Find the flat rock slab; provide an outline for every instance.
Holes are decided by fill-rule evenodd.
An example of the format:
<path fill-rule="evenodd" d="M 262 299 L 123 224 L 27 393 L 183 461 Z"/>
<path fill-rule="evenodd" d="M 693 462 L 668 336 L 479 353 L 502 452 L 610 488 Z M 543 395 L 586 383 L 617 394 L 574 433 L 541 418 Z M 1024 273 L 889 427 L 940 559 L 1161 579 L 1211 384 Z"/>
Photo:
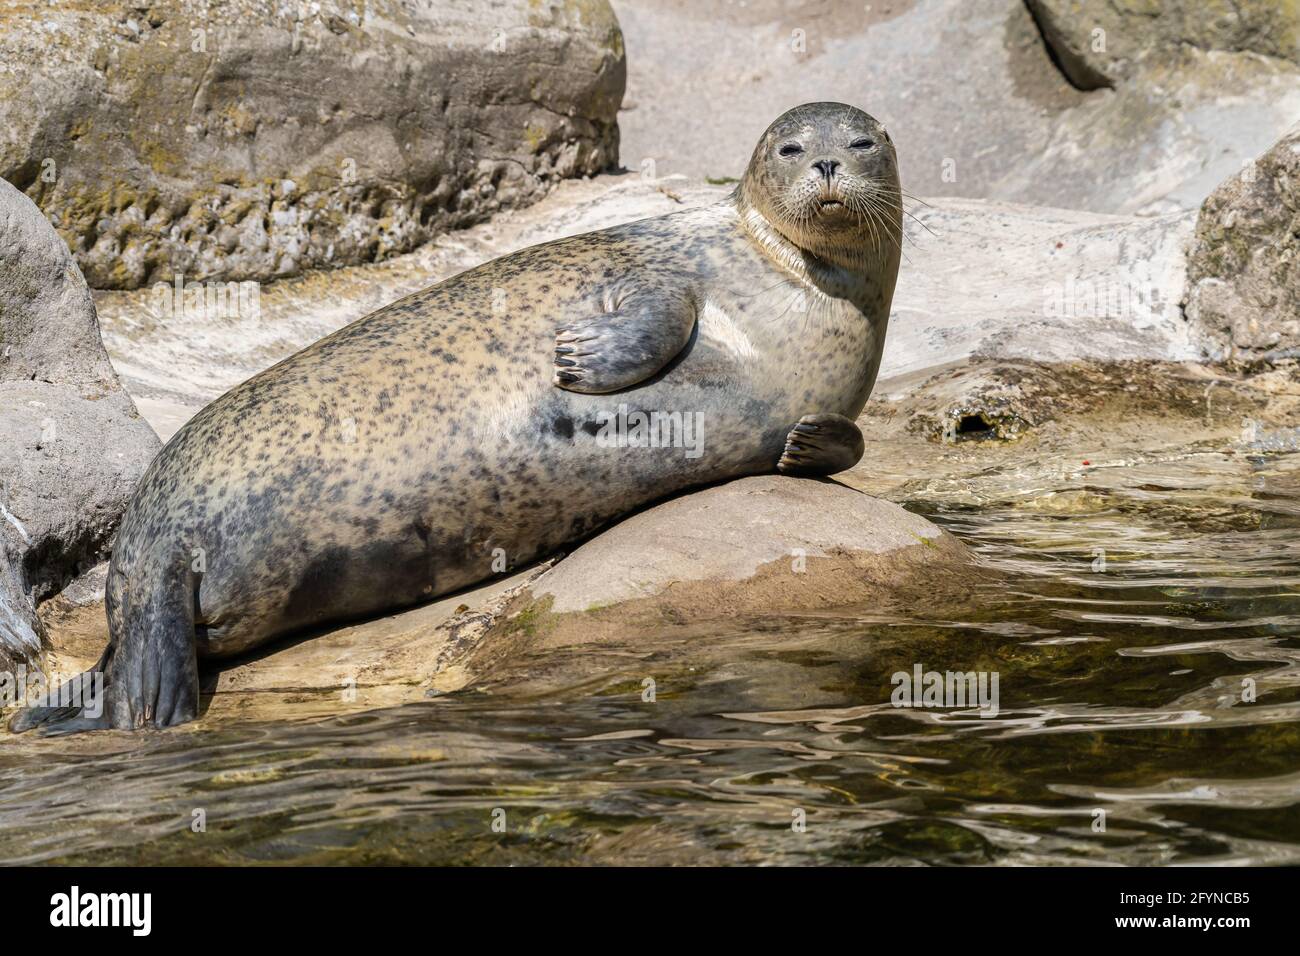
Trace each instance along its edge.
<path fill-rule="evenodd" d="M 949 558 L 956 542 L 937 526 L 895 504 L 866 495 L 833 481 L 768 476 L 747 478 L 680 497 L 629 518 L 585 544 L 540 577 L 531 587 L 536 598 L 550 598 L 552 613 L 583 611 L 658 595 L 675 583 L 707 581 L 740 581 L 752 578 L 766 565 L 784 561 L 792 574 L 810 574 L 807 559 L 849 554 L 884 555 L 918 547 Z"/>

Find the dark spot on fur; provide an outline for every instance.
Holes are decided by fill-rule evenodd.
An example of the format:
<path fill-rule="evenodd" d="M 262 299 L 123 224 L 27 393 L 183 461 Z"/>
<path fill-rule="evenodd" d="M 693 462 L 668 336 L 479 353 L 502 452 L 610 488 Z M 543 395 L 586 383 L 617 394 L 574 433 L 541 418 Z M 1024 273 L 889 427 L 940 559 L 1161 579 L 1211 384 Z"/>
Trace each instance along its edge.
<path fill-rule="evenodd" d="M 432 528 L 424 518 L 418 517 L 411 522 L 413 528 L 421 540 L 427 547 L 430 537 Z"/>

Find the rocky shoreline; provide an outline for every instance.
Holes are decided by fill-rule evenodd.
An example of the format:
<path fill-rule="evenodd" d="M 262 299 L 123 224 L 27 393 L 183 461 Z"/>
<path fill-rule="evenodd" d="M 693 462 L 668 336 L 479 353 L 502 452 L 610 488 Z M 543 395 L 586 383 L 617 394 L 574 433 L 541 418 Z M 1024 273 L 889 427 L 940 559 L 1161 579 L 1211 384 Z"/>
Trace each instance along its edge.
<path fill-rule="evenodd" d="M 1060 489 L 1063 510 L 1091 480 L 1179 456 L 1206 455 L 1231 471 L 1258 455 L 1300 449 L 1300 127 L 1274 129 L 1274 144 L 1241 168 L 1217 155 L 1155 190 L 1138 188 L 1131 170 L 1093 179 L 1103 193 L 1059 192 L 1074 209 L 1031 204 L 1080 141 L 1079 111 L 1119 111 L 1171 78 L 1205 93 L 1206 77 L 1264 71 L 1288 92 L 1269 105 L 1258 84 L 1248 96 L 1252 140 L 1300 91 L 1300 73 L 1289 59 L 1228 40 L 1178 53 L 1156 34 L 1103 62 L 1076 50 L 1075 23 L 1050 2 L 1028 4 L 1072 82 L 1107 100 L 1078 101 L 1022 188 L 976 179 L 944 197 L 910 202 L 903 264 L 881 378 L 859 423 L 868 440 L 864 461 L 831 484 L 759 477 L 673 499 L 601 533 L 556 562 L 405 613 L 336 630 L 212 672 L 205 687 L 212 718 L 310 717 L 405 702 L 468 688 L 542 688 L 549 665 L 574 667 L 574 647 L 600 645 L 581 667 L 676 647 L 717 618 L 773 617 L 887 600 L 945 600 L 984 572 L 953 536 L 895 504 L 1007 495 L 1009 471 L 1042 489 Z M 95 138 L 122 134 L 111 126 L 88 132 L 52 189 L 8 148 L 0 187 L 0 670 L 40 666 L 66 673 L 91 665 L 105 643 L 101 568 L 129 493 L 160 444 L 207 402 L 241 380 L 378 306 L 515 248 L 724 198 L 729 187 L 689 178 L 606 171 L 616 154 L 622 34 L 601 15 L 520 28 L 511 36 L 544 62 L 559 47 L 583 51 L 575 105 L 552 111 L 537 93 L 526 113 L 491 120 L 528 138 L 535 109 L 555 119 L 523 164 L 474 142 L 461 153 L 424 143 L 420 151 L 456 157 L 457 180 L 421 173 L 396 189 L 398 206 L 367 216 L 422 223 L 352 243 L 327 241 L 356 227 L 341 219 L 284 259 L 315 212 L 260 246 L 210 223 L 196 242 L 162 240 L 195 200 L 182 189 L 176 208 L 147 197 L 71 215 Z M 113 40 L 102 82 L 117 82 L 151 42 L 160 48 L 186 4 L 154 4 L 136 28 L 150 34 Z M 187 303 L 184 283 L 229 275 L 258 282 L 256 307 L 213 312 L 202 297 Z M 325 210 L 349 191 L 288 192 L 281 186 L 230 186 L 259 222 L 305 194 Z M 304 51 L 323 50 L 329 36 L 405 46 L 423 41 L 347 21 L 338 33 L 324 12 L 302 30 Z M 453 215 L 418 214 L 420 188 L 453 180 L 472 197 Z M 1181 202 L 1211 167 L 1228 174 L 1197 209 Z M 111 33 L 135 7 L 93 16 L 71 4 L 59 16 L 94 20 Z M 287 139 L 276 155 L 309 149 L 334 162 L 329 146 Z M 175 269 L 186 275 L 175 295 L 153 281 Z M 740 568 L 731 534 L 744 523 L 748 550 Z M 666 16 L 629 2 L 630 23 Z M 940 186 L 922 164 L 914 190 Z M 1108 202 L 1122 188 L 1145 201 Z M 457 129 L 478 121 L 453 110 Z M 945 3 L 915 6 L 937 17 Z M 1018 4 L 1006 16 L 1030 17 Z"/>

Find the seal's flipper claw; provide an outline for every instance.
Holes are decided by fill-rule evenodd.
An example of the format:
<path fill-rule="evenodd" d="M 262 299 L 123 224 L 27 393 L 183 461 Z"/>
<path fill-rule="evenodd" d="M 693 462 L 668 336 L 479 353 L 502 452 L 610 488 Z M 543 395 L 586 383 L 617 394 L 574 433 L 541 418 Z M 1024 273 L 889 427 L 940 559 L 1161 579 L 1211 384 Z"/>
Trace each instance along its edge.
<path fill-rule="evenodd" d="M 779 472 L 790 475 L 821 476 L 834 474 L 851 468 L 861 457 L 865 449 L 864 439 L 860 430 L 852 420 L 837 414 L 805 415 L 792 429 L 788 435 L 783 453 L 777 466 Z"/>
<path fill-rule="evenodd" d="M 610 293 L 610 310 L 571 322 L 557 329 L 553 360 L 553 384 L 569 391 L 596 394 L 618 391 L 638 384 L 657 374 L 683 351 L 695 327 L 696 313 L 692 297 L 684 290 L 640 290 L 624 293 Z"/>

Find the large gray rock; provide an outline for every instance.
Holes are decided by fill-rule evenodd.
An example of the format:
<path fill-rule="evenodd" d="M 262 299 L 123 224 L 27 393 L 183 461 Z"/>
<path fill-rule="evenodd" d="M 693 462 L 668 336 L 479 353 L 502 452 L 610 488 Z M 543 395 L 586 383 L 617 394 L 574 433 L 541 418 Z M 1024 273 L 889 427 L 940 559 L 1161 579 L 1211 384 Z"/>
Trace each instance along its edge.
<path fill-rule="evenodd" d="M 434 4 L 388 0 L 267 3 L 262 0 L 62 0 L 14 0 L 0 8 L 0 174 L 35 199 L 69 244 L 92 287 L 129 288 L 174 277 L 264 280 L 313 268 L 380 259 L 503 209 L 535 202 L 558 179 L 592 174 L 618 161 L 616 113 L 624 87 L 622 35 L 607 3 L 447 0 Z"/>
<path fill-rule="evenodd" d="M 159 442 L 119 384 L 102 344 L 90 292 L 64 244 L 31 201 L 7 183 L 0 180 L 0 670 L 35 662 L 41 629 L 35 614 L 36 604 L 103 557 L 136 482 L 158 449 Z"/>
<path fill-rule="evenodd" d="M 1217 184 L 1267 147 L 1300 115 L 1300 70 L 1292 60 L 1253 53 L 1254 48 L 1183 48 L 1176 59 L 1156 58 L 1130 82 L 1091 92 L 1079 91 L 1059 69 L 1023 0 L 750 0 L 743 4 L 701 4 L 688 0 L 613 0 L 629 49 L 627 106 L 620 116 L 623 164 L 634 170 L 652 162 L 656 173 L 719 178 L 740 176 L 758 135 L 779 111 L 808 100 L 837 99 L 863 108 L 885 122 L 899 151 L 902 184 L 912 195 L 994 199 L 1112 213 L 1159 213 L 1195 209 Z M 1131 8 L 1156 4 L 1127 1 L 1107 5 Z M 1112 49 L 1127 37 L 1110 31 Z"/>
<path fill-rule="evenodd" d="M 1296 125 L 1272 148 L 1218 188 L 1204 203 L 1197 221 L 1195 239 L 1189 259 L 1189 287 L 1186 303 L 1187 317 L 1214 343 L 1219 357 L 1250 362 L 1259 359 L 1300 358 L 1300 125 Z"/>
<path fill-rule="evenodd" d="M 1029 7 L 1068 78 L 1081 89 L 1112 87 L 1154 63 L 1184 58 L 1190 51 L 1254 52 L 1300 65 L 1300 6 L 1281 0 L 1255 0 L 1245 3 L 1234 0 L 1129 0 L 1121 4 L 1110 0 L 1026 0 Z"/>

